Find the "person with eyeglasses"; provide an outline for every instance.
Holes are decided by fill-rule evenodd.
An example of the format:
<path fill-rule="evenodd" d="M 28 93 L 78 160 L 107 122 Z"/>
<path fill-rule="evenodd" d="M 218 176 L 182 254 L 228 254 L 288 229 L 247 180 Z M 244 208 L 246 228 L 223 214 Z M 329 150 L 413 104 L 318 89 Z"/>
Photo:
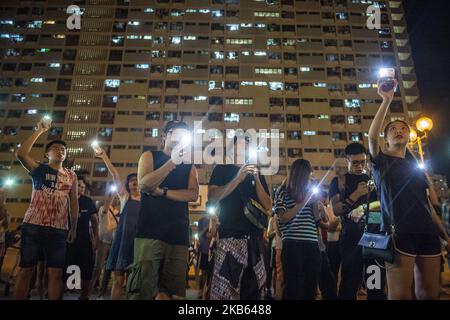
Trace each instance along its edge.
<path fill-rule="evenodd" d="M 369 196 L 369 202 L 377 202 L 377 196 L 375 190 L 369 190 L 369 182 L 370 178 L 366 173 L 367 156 L 365 147 L 359 143 L 351 143 L 345 149 L 345 155 L 348 162 L 348 172 L 344 177 L 345 182 L 343 186 L 339 186 L 339 178 L 335 176 L 330 185 L 329 196 L 334 214 L 341 217 L 342 223 L 342 229 L 340 237 L 341 261 L 341 280 L 339 288 L 339 300 L 356 300 L 359 289 L 362 283 L 364 271 L 365 271 L 362 250 L 358 243 L 364 232 L 364 222 L 361 218 L 364 212 L 360 209 L 362 205 L 366 203 Z M 368 290 L 368 299 L 381 299 L 379 290 Z"/>

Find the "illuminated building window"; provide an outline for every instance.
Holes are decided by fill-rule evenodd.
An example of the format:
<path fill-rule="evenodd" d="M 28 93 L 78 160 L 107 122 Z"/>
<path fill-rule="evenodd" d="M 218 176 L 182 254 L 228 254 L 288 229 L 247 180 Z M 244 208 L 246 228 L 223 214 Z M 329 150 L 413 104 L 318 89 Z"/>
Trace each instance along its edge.
<path fill-rule="evenodd" d="M 168 65 L 167 68 L 167 73 L 175 74 L 177 73 L 181 73 L 181 66 L 172 66 Z"/>
<path fill-rule="evenodd" d="M 220 51 L 215 51 L 212 53 L 212 57 L 213 59 L 222 60 L 224 59 L 224 52 Z"/>
<path fill-rule="evenodd" d="M 144 8 L 143 12 L 144 11 L 146 13 L 153 13 L 154 11 L 154 9 L 150 8 Z"/>
<path fill-rule="evenodd" d="M 170 38 L 170 43 L 173 44 L 177 45 L 181 43 L 181 37 L 179 36 L 175 36 Z"/>
<path fill-rule="evenodd" d="M 281 75 L 282 73 L 282 69 L 280 68 L 255 68 L 255 73 L 258 74 L 277 74 Z"/>
<path fill-rule="evenodd" d="M 226 98 L 225 101 L 226 104 L 233 105 L 249 105 L 253 104 L 253 99 L 251 98 Z"/>
<path fill-rule="evenodd" d="M 303 131 L 303 134 L 306 135 L 310 136 L 315 135 L 318 133 L 315 131 Z"/>
<path fill-rule="evenodd" d="M 303 72 L 310 72 L 311 71 L 310 67 L 300 67 L 300 71 Z"/>
<path fill-rule="evenodd" d="M 42 78 L 32 78 L 31 77 L 30 82 L 40 83 L 44 82 L 44 79 Z"/>
<path fill-rule="evenodd" d="M 254 52 L 254 55 L 257 56 L 265 56 L 268 54 L 266 52 L 262 51 L 258 51 Z"/>
<path fill-rule="evenodd" d="M 231 51 L 227 52 L 227 59 L 230 60 L 237 60 L 238 58 L 238 52 L 234 51 Z"/>
<path fill-rule="evenodd" d="M 211 16 L 214 17 L 222 17 L 224 15 L 224 11 L 222 10 L 212 10 L 211 12 Z"/>
<path fill-rule="evenodd" d="M 225 26 L 227 30 L 232 31 L 239 31 L 240 26 L 238 25 L 240 24 L 226 24 Z"/>
<path fill-rule="evenodd" d="M 130 21 L 129 20 L 128 25 L 137 26 L 141 25 L 140 24 L 140 22 L 138 21 Z"/>
<path fill-rule="evenodd" d="M 314 83 L 314 87 L 322 88 L 326 88 L 327 86 L 327 84 L 325 83 Z"/>
<path fill-rule="evenodd" d="M 229 38 L 227 39 L 226 40 L 226 44 L 235 45 L 252 44 L 253 42 L 253 40 L 252 39 L 238 38 Z"/>
<path fill-rule="evenodd" d="M 224 117 L 224 121 L 229 122 L 239 122 L 240 117 L 239 114 L 233 113 L 225 113 Z"/>
<path fill-rule="evenodd" d="M 360 108 L 361 106 L 361 101 L 358 99 L 347 99 L 344 101 L 345 107 L 350 108 Z"/>
<path fill-rule="evenodd" d="M 283 88 L 284 84 L 281 82 L 269 82 L 269 89 L 275 91 L 279 91 L 283 90 Z"/>
<path fill-rule="evenodd" d="M 261 11 L 255 11 L 254 14 L 255 17 L 280 17 L 280 13 L 278 12 Z"/>
<path fill-rule="evenodd" d="M 27 28 L 33 29 L 42 28 L 42 21 L 38 20 L 34 21 L 30 21 L 27 25 Z"/>
<path fill-rule="evenodd" d="M 207 96 L 194 96 L 194 101 L 205 101 L 207 100 Z"/>
<path fill-rule="evenodd" d="M 136 64 L 136 68 L 139 69 L 147 69 L 149 68 L 149 64 Z"/>
<path fill-rule="evenodd" d="M 106 79 L 105 82 L 105 86 L 108 87 L 112 88 L 116 88 L 120 86 L 120 79 Z"/>
<path fill-rule="evenodd" d="M 267 82 L 263 81 L 255 81 L 255 86 L 267 86 Z"/>
<path fill-rule="evenodd" d="M 14 21 L 12 20 L 0 20 L 0 25 L 13 25 L 14 23 Z"/>

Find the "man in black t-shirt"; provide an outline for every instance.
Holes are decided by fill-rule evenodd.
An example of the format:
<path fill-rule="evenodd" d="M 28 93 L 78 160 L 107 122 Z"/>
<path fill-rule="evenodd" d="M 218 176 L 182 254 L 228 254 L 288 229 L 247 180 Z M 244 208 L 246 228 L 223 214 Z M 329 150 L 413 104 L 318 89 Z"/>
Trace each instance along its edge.
<path fill-rule="evenodd" d="M 214 271 L 211 286 L 210 299 L 215 300 L 254 300 L 261 299 L 266 279 L 266 275 L 263 256 L 264 252 L 263 231 L 250 222 L 244 212 L 245 203 L 250 199 L 256 200 L 268 213 L 271 208 L 271 201 L 267 184 L 263 176 L 259 176 L 257 166 L 245 164 L 241 166 L 230 164 L 226 165 L 217 165 L 214 169 L 209 183 L 208 194 L 208 201 L 216 204 L 220 223 L 218 229 L 219 239 L 215 256 Z M 244 138 L 234 138 L 234 146 L 238 150 L 248 149 L 248 143 Z"/>
<path fill-rule="evenodd" d="M 78 200 L 79 208 L 79 215 L 77 225 L 76 238 L 73 244 L 68 244 L 67 249 L 66 266 L 75 265 L 79 267 L 81 272 L 81 292 L 79 300 L 89 300 L 90 288 L 90 284 L 93 272 L 95 260 L 95 250 L 97 249 L 98 239 L 98 219 L 96 206 L 91 198 L 85 195 L 86 185 L 86 180 L 82 177 L 78 177 L 78 186 L 79 196 Z"/>
<path fill-rule="evenodd" d="M 349 168 L 348 172 L 345 176 L 345 182 L 341 188 L 339 184 L 337 176 L 330 183 L 329 195 L 335 216 L 341 216 L 342 222 L 342 229 L 340 237 L 341 257 L 341 279 L 339 291 L 339 299 L 344 300 L 356 300 L 358 291 L 362 283 L 363 273 L 365 274 L 364 262 L 362 255 L 362 249 L 358 244 L 364 231 L 364 225 L 362 205 L 366 203 L 369 196 L 369 202 L 376 202 L 377 199 L 375 190 L 369 190 L 369 177 L 365 172 L 367 157 L 365 147 L 358 143 L 351 143 L 346 147 L 345 152 L 349 164 Z M 368 290 L 368 299 L 383 299 L 382 289 L 378 290 Z"/>

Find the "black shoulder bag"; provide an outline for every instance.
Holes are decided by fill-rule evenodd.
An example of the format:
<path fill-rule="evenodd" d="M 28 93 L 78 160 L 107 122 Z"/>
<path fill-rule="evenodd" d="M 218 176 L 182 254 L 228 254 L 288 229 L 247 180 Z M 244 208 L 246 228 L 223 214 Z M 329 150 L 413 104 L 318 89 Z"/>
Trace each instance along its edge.
<path fill-rule="evenodd" d="M 239 191 L 241 195 L 241 198 L 244 204 L 244 213 L 247 219 L 255 226 L 259 229 L 262 230 L 268 226 L 268 218 L 270 215 L 262 206 L 259 202 L 252 198 L 245 195 L 243 191 L 239 185 Z"/>
<path fill-rule="evenodd" d="M 393 241 L 394 232 L 395 232 L 393 221 L 393 209 L 391 189 L 390 184 L 388 184 L 389 204 L 389 222 L 391 226 L 391 233 L 372 233 L 368 232 L 368 226 L 370 210 L 369 203 L 370 205 L 370 191 L 368 195 L 365 208 L 365 227 L 363 235 L 358 244 L 358 245 L 362 246 L 363 257 L 367 259 L 374 259 L 381 263 L 385 262 L 392 263 L 394 262 L 395 251 Z"/>

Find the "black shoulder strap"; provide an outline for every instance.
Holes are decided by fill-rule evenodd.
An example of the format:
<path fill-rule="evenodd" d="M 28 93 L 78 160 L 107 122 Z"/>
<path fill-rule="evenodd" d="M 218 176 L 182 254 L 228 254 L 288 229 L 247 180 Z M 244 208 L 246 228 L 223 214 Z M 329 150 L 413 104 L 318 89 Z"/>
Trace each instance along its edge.
<path fill-rule="evenodd" d="M 116 216 L 111 208 L 109 208 L 108 212 L 111 214 L 116 222 L 117 225 L 118 223 L 118 221 L 117 216 Z"/>

